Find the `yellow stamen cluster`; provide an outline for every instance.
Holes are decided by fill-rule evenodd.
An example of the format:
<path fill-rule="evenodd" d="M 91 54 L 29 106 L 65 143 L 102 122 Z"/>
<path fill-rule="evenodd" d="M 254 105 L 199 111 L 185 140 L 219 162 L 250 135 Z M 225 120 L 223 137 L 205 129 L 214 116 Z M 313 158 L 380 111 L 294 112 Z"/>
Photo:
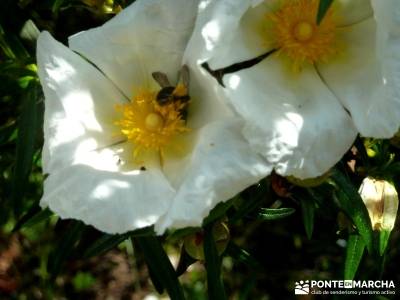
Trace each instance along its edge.
<path fill-rule="evenodd" d="M 337 26 L 336 28 L 337 21 L 332 8 L 328 10 L 321 23 L 317 25 L 316 17 L 320 0 L 283 0 L 278 8 L 267 15 L 268 22 L 271 23 L 270 30 L 268 34 L 268 38 L 273 38 L 274 47 L 279 55 L 286 57 L 290 60 L 294 70 L 297 71 L 305 65 L 320 62 L 325 62 L 331 58 L 339 52 L 339 48 L 336 34 Z"/>
<path fill-rule="evenodd" d="M 142 90 L 127 104 L 117 106 L 116 109 L 122 113 L 122 118 L 114 123 L 121 128 L 122 134 L 135 145 L 134 158 L 138 158 L 138 155 L 143 151 L 154 150 L 160 152 L 161 159 L 163 155 L 163 149 L 170 144 L 172 138 L 179 134 L 189 130 L 186 126 L 185 122 L 182 118 L 181 113 L 186 104 L 176 101 L 163 105 L 159 105 L 156 101 L 157 92 Z"/>

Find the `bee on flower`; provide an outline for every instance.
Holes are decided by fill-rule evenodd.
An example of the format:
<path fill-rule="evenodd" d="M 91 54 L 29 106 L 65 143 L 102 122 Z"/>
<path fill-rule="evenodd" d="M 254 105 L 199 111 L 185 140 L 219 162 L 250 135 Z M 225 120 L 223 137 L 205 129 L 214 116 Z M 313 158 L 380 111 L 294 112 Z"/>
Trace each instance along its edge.
<path fill-rule="evenodd" d="M 138 0 L 102 26 L 69 37 L 69 48 L 54 40 L 48 32 L 42 32 L 37 43 L 38 72 L 45 96 L 44 144 L 42 161 L 44 173 L 49 174 L 45 181 L 41 205 L 49 208 L 63 218 L 78 219 L 107 233 L 120 233 L 153 225 L 159 235 L 167 229 L 201 225 L 203 219 L 216 204 L 229 199 L 270 172 L 271 168 L 262 157 L 251 150 L 241 133 L 242 120 L 235 116 L 226 104 L 226 96 L 214 80 L 204 75 L 193 52 L 187 46 L 197 17 L 198 1 L 178 0 L 173 1 L 151 0 Z"/>

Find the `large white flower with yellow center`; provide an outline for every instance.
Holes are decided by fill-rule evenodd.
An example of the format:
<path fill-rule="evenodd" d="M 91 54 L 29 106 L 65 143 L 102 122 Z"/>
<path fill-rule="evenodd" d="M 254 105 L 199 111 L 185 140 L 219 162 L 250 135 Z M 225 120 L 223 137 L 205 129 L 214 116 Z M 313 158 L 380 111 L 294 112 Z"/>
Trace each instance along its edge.
<path fill-rule="evenodd" d="M 198 8 L 197 1 L 179 0 L 172 1 L 152 0 L 139 0 L 103 26 L 69 37 L 70 49 L 57 42 L 46 31 L 39 36 L 37 52 L 39 74 L 45 96 L 45 144 L 43 150 L 43 170 L 49 175 L 45 182 L 41 205 L 49 207 L 63 218 L 79 219 L 105 232 L 118 233 L 155 224 L 156 232 L 161 233 L 170 227 L 197 226 L 217 203 L 228 199 L 269 173 L 271 168 L 265 165 L 262 158 L 251 152 L 240 131 L 242 124 L 224 105 L 224 96 L 217 84 L 203 75 L 191 59 L 192 53 L 184 50 L 192 32 Z"/>
<path fill-rule="evenodd" d="M 233 107 L 247 122 L 243 132 L 252 146 L 274 164 L 278 173 L 304 178 L 317 176 L 325 172 L 341 158 L 351 145 L 358 131 L 363 136 L 382 138 L 391 137 L 398 129 L 400 122 L 400 0 L 336 0 L 320 24 L 315 23 L 319 0 L 281 0 L 249 1 L 222 0 L 218 1 L 204 1 L 200 4 L 204 9 L 197 22 L 191 45 L 198 52 L 199 62 L 207 62 L 212 70 L 224 68 L 229 72 L 237 70 L 235 63 L 251 60 L 257 57 L 263 58 L 261 62 L 248 68 L 225 75 L 223 81 Z"/>

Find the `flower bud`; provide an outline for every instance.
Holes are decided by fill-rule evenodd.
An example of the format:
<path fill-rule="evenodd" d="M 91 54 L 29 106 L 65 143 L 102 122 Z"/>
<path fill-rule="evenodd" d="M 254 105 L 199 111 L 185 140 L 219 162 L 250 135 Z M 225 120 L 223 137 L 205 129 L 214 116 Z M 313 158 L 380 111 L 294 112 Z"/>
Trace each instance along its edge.
<path fill-rule="evenodd" d="M 204 260 L 204 251 L 203 247 L 204 236 L 202 230 L 193 234 L 186 236 L 184 240 L 184 247 L 186 252 L 192 257 L 199 260 Z M 230 238 L 229 230 L 225 223 L 219 222 L 221 223 L 216 223 L 213 227 L 213 235 L 216 245 L 217 250 L 219 255 L 223 253 L 226 248 Z"/>
<path fill-rule="evenodd" d="M 371 222 L 373 230 L 383 231 L 384 230 L 391 231 L 394 226 L 397 214 L 398 206 L 398 195 L 394 186 L 385 180 L 376 180 L 368 177 L 363 180 L 359 190 L 359 193 L 363 201 L 367 208 Z"/>

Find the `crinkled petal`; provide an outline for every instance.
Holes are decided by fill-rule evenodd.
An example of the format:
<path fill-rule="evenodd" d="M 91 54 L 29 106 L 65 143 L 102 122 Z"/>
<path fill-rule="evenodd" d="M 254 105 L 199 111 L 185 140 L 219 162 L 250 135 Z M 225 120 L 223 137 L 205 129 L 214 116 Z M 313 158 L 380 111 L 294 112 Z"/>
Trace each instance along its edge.
<path fill-rule="evenodd" d="M 373 17 L 373 12 L 370 0 L 336 0 L 334 3 L 337 9 L 338 20 L 339 22 L 338 26 L 348 26 L 353 25 L 366 20 Z"/>
<path fill-rule="evenodd" d="M 152 84 L 151 72 L 161 71 L 167 74 L 172 82 L 176 80 L 183 53 L 193 28 L 197 11 L 197 0 L 178 0 L 174 1 L 152 0 L 138 0 L 111 20 L 100 27 L 89 30 L 70 37 L 69 42 L 71 48 L 82 54 L 101 69 L 127 96 L 131 97 L 135 89 L 149 85 L 150 80 Z"/>
<path fill-rule="evenodd" d="M 344 54 L 330 63 L 317 65 L 320 73 L 326 82 L 350 113 L 359 132 L 364 136 L 380 138 L 389 138 L 398 130 L 400 123 L 400 37 L 398 29 L 393 29 L 393 33 L 385 27 L 386 21 L 381 18 L 386 16 L 376 15 L 377 21 L 371 19 L 350 27 L 341 33 L 341 37 L 345 44 Z M 395 22 L 400 27 L 400 17 L 393 12 L 385 17 L 390 19 L 389 23 Z M 399 4 L 394 7 L 398 10 Z"/>
<path fill-rule="evenodd" d="M 269 162 L 275 165 L 275 171 L 284 176 L 291 175 L 301 178 L 316 177 L 325 172 L 337 162 L 349 148 L 356 135 L 351 119 L 334 96 L 323 83 L 313 68 L 304 69 L 298 74 L 294 74 L 287 70 L 278 57 L 273 56 L 252 67 L 228 76 L 224 80 L 231 100 L 237 111 L 246 121 L 244 132 L 252 147 L 265 156 Z"/>
<path fill-rule="evenodd" d="M 263 30 L 263 24 L 262 20 L 270 9 L 270 4 L 266 2 L 246 0 L 240 1 L 233 0 L 211 1 L 204 0 L 200 4 L 199 16 L 196 21 L 195 29 L 189 44 L 190 54 L 201 62 L 208 61 L 212 69 L 224 67 L 242 61 L 249 60 L 270 50 L 271 46 L 262 38 Z"/>
<path fill-rule="evenodd" d="M 95 68 L 78 55 L 74 53 L 51 37 L 49 33 L 43 32 L 39 37 L 37 47 L 37 54 L 39 77 L 42 84 L 45 97 L 44 135 L 45 143 L 43 150 L 43 168 L 45 173 L 51 173 L 73 163 L 83 155 L 87 156 L 90 151 L 116 143 L 122 139 L 113 123 L 116 117 L 114 105 L 123 102 L 124 98 L 113 85 Z M 100 166 L 92 165 L 96 168 Z"/>
<path fill-rule="evenodd" d="M 214 206 L 222 201 L 228 200 L 247 187 L 255 183 L 270 173 L 272 168 L 259 156 L 251 150 L 240 132 L 243 123 L 235 119 L 227 119 L 222 121 L 211 123 L 201 129 L 196 147 L 190 159 L 190 166 L 185 174 L 185 178 L 181 184 L 176 196 L 166 215 L 156 225 L 156 231 L 161 234 L 168 228 L 179 228 L 189 226 L 200 226 L 203 220 Z"/>
<path fill-rule="evenodd" d="M 152 225 L 167 211 L 175 193 L 159 170 L 135 171 L 127 173 L 120 173 L 97 170 L 85 165 L 74 165 L 49 176 L 44 182 L 44 195 L 41 201 L 41 207 L 48 207 L 62 218 L 70 218 L 80 220 L 95 227 L 100 230 L 111 234 L 120 233 Z"/>

